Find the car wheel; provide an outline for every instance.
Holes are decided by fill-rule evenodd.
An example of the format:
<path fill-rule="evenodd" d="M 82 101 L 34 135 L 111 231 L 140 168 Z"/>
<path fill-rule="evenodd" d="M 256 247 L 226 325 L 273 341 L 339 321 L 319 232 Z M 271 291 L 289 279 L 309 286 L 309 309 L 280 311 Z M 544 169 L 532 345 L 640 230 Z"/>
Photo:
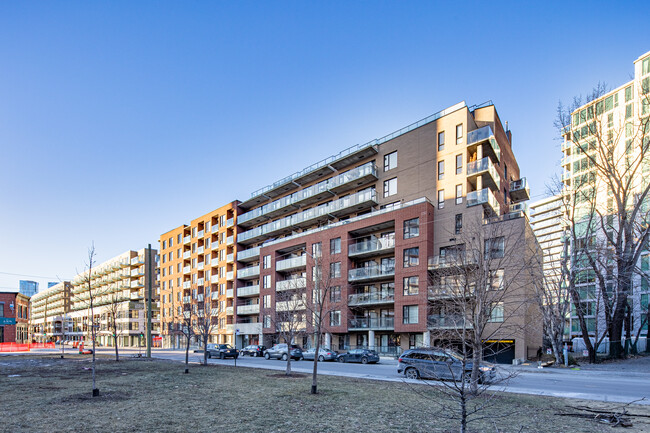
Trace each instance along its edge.
<path fill-rule="evenodd" d="M 404 373 L 406 378 L 411 379 L 419 379 L 420 376 L 418 371 L 416 368 L 410 367 L 406 369 Z"/>
<path fill-rule="evenodd" d="M 340 357 L 336 360 L 341 363 L 345 363 L 345 359 L 344 357 Z"/>
<path fill-rule="evenodd" d="M 209 359 L 211 359 L 211 354 L 209 351 L 207 357 Z"/>
<path fill-rule="evenodd" d="M 281 358 L 283 360 L 281 361 L 286 361 L 288 359 L 288 355 L 287 354 L 283 354 Z"/>
<path fill-rule="evenodd" d="M 264 357 L 265 357 L 266 360 L 270 360 L 270 356 L 269 353 L 266 353 Z"/>
<path fill-rule="evenodd" d="M 257 352 L 253 352 L 252 357 L 257 357 L 258 356 Z"/>
<path fill-rule="evenodd" d="M 363 364 L 367 364 L 368 362 L 368 358 L 366 357 L 362 357 L 361 362 Z"/>
<path fill-rule="evenodd" d="M 225 359 L 225 357 L 224 353 L 220 353 L 220 358 L 221 360 Z"/>
<path fill-rule="evenodd" d="M 324 360 L 324 355 L 323 357 L 322 355 L 318 357 L 318 361 L 321 362 L 325 361 Z"/>

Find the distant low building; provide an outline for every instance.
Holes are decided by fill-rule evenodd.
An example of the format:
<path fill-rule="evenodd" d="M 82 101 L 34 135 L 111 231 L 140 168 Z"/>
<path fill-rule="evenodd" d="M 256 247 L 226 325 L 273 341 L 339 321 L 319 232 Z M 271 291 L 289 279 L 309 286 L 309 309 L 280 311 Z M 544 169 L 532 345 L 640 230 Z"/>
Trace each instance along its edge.
<path fill-rule="evenodd" d="M 13 292 L 5 291 L 0 293 L 0 343 L 10 342 L 21 343 L 29 343 L 29 297 L 19 292 Z"/>

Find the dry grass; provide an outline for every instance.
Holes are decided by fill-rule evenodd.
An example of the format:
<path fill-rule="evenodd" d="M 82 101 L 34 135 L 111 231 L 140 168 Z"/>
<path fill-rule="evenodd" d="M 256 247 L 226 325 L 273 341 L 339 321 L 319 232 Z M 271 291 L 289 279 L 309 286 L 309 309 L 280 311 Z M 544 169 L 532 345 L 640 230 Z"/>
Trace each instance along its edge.
<path fill-rule="evenodd" d="M 99 358 L 97 377 L 101 395 L 92 399 L 88 356 L 70 355 L 65 360 L 43 356 L 17 356 L 0 358 L 0 404 L 3 414 L 0 430 L 10 432 L 34 431 L 121 432 L 147 431 L 168 432 L 182 431 L 309 432 L 350 431 L 395 432 L 447 432 L 458 431 L 455 423 L 440 417 L 429 400 L 443 398 L 434 387 L 420 386 L 421 393 L 402 383 L 370 381 L 323 376 L 319 379 L 319 395 L 309 395 L 310 376 L 285 378 L 272 371 L 211 365 L 207 367 L 191 365 L 189 375 L 183 374 L 184 364 L 161 360 L 129 359 L 116 363 L 108 358 Z M 548 433 L 561 431 L 576 432 L 605 432 L 612 428 L 591 421 L 553 415 L 568 402 L 562 399 L 517 395 L 501 394 L 489 412 L 500 417 L 470 425 L 473 432 L 496 432 L 495 420 L 500 432 L 523 432 Z M 635 428 L 625 431 L 648 431 L 635 419 Z M 633 411 L 649 414 L 647 407 L 633 407 Z M 598 404 L 611 409 L 614 405 Z M 568 404 L 580 404 L 572 399 Z"/>

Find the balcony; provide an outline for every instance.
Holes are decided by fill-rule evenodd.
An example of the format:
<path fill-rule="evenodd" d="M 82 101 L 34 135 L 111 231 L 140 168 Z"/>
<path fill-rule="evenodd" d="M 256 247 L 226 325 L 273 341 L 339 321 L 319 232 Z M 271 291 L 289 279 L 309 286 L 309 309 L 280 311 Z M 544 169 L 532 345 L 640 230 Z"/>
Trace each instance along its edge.
<path fill-rule="evenodd" d="M 461 299 L 469 297 L 474 294 L 475 285 L 474 283 L 468 284 L 463 284 L 462 281 L 454 281 L 447 283 L 438 283 L 428 287 L 428 300 L 453 299 Z"/>
<path fill-rule="evenodd" d="M 212 275 L 210 278 L 210 282 L 214 284 L 218 283 L 219 277 L 218 275 Z"/>
<path fill-rule="evenodd" d="M 131 277 L 144 276 L 144 270 L 141 268 L 131 269 Z M 103 281 L 100 283 L 107 283 L 107 281 Z"/>
<path fill-rule="evenodd" d="M 234 263 L 234 253 L 229 253 L 231 254 L 227 254 L 226 258 L 226 262 L 232 263 L 233 261 Z"/>
<path fill-rule="evenodd" d="M 243 214 L 238 217 L 238 225 L 242 227 L 248 227 L 266 220 L 268 218 L 265 214 L 265 205 L 257 208 Z"/>
<path fill-rule="evenodd" d="M 348 305 L 351 306 L 371 305 L 384 304 L 390 304 L 394 303 L 394 294 L 390 293 L 384 293 L 378 292 L 376 293 L 366 293 L 352 294 L 348 296 Z"/>
<path fill-rule="evenodd" d="M 226 245 L 233 245 L 234 243 L 234 236 L 228 236 L 226 240 Z"/>
<path fill-rule="evenodd" d="M 201 230 L 197 232 L 197 238 L 201 238 L 203 237 L 205 233 L 204 230 Z"/>
<path fill-rule="evenodd" d="M 184 304 L 188 304 L 191 303 L 191 297 L 189 296 L 184 296 L 183 298 L 183 302 Z"/>
<path fill-rule="evenodd" d="M 187 281 L 183 282 L 183 289 L 190 289 L 191 287 L 191 281 Z"/>
<path fill-rule="evenodd" d="M 217 233 L 219 229 L 219 225 L 217 224 L 213 224 L 211 229 L 211 233 Z"/>
<path fill-rule="evenodd" d="M 264 225 L 238 234 L 238 243 L 243 244 L 250 244 L 261 240 L 265 238 L 265 230 L 266 226 Z"/>
<path fill-rule="evenodd" d="M 348 190 L 355 189 L 363 185 L 377 180 L 377 168 L 373 162 L 369 162 L 353 169 L 336 176 L 329 180 L 328 185 L 329 190 L 338 194 L 342 193 Z"/>
<path fill-rule="evenodd" d="M 189 244 L 191 241 L 191 237 L 188 235 L 183 238 L 183 243 L 185 244 Z"/>
<path fill-rule="evenodd" d="M 515 203 L 528 200 L 530 199 L 530 191 L 527 182 L 526 178 L 521 178 L 510 183 L 510 196 L 511 200 Z"/>
<path fill-rule="evenodd" d="M 139 279 L 137 280 L 131 281 L 131 283 L 130 287 L 133 288 L 139 288 L 144 287 L 144 283 L 143 279 Z"/>
<path fill-rule="evenodd" d="M 213 293 L 212 291 L 211 298 L 213 300 L 218 300 L 219 294 L 219 292 L 215 291 Z"/>
<path fill-rule="evenodd" d="M 453 329 L 466 328 L 468 329 L 472 327 L 470 323 L 461 315 L 429 315 L 427 319 L 427 325 L 429 329 Z"/>
<path fill-rule="evenodd" d="M 290 226 L 303 227 L 307 227 L 319 221 L 324 222 L 329 218 L 329 208 L 327 204 L 323 204 L 318 206 L 293 215 L 290 218 Z M 289 221 L 289 216 L 285 219 Z"/>
<path fill-rule="evenodd" d="M 300 277 L 298 278 L 293 278 L 276 282 L 276 291 L 281 291 L 288 290 L 306 288 L 306 277 Z"/>
<path fill-rule="evenodd" d="M 302 255 L 304 256 L 290 258 L 282 260 L 276 261 L 276 271 L 281 272 L 279 271 L 284 271 L 297 269 L 306 267 L 306 255 Z"/>
<path fill-rule="evenodd" d="M 328 190 L 328 181 L 323 181 L 309 187 L 296 192 L 291 195 L 292 199 L 292 204 L 303 206 L 306 206 L 326 199 L 333 196 L 333 193 Z"/>
<path fill-rule="evenodd" d="M 237 272 L 237 279 L 245 280 L 250 279 L 254 279 L 259 278 L 260 270 L 260 269 L 259 265 L 255 266 L 252 266 L 247 268 L 239 269 Z"/>
<path fill-rule="evenodd" d="M 245 335 L 254 334 L 258 335 L 262 333 L 262 323 L 237 323 L 236 328 L 240 335 Z"/>
<path fill-rule="evenodd" d="M 262 206 L 262 211 L 265 217 L 269 218 L 274 218 L 295 210 L 296 207 L 291 206 L 294 200 L 293 195 L 289 195 L 279 199 Z"/>
<path fill-rule="evenodd" d="M 486 144 L 488 145 L 483 147 L 483 156 L 488 155 L 493 158 L 495 163 L 498 163 L 500 159 L 500 148 L 494 136 L 494 134 L 490 126 L 484 126 L 484 127 L 471 131 L 467 132 L 467 147 L 470 152 L 476 149 L 477 145 Z"/>
<path fill-rule="evenodd" d="M 204 262 L 201 262 L 197 264 L 197 270 L 200 271 L 204 270 L 205 264 L 204 266 Z"/>
<path fill-rule="evenodd" d="M 146 263 L 144 261 L 144 257 L 136 256 L 138 257 L 133 257 L 130 262 L 131 266 L 133 266 L 142 264 Z"/>
<path fill-rule="evenodd" d="M 231 288 L 226 290 L 226 298 L 233 298 L 234 296 L 234 289 Z"/>
<path fill-rule="evenodd" d="M 231 218 L 226 221 L 226 228 L 233 227 L 234 223 L 234 218 Z"/>
<path fill-rule="evenodd" d="M 241 287 L 237 288 L 237 296 L 240 297 L 246 297 L 255 296 L 259 295 L 260 291 L 260 289 L 259 285 L 255 285 L 253 286 L 249 286 Z"/>
<path fill-rule="evenodd" d="M 500 176 L 495 166 L 490 158 L 485 157 L 480 160 L 470 162 L 467 166 L 467 177 L 474 188 L 477 188 L 477 180 L 478 176 L 481 176 L 483 188 L 488 187 L 497 192 L 500 192 Z"/>
<path fill-rule="evenodd" d="M 198 294 L 197 297 L 197 302 L 204 302 L 204 295 L 202 294 Z"/>
<path fill-rule="evenodd" d="M 348 275 L 348 280 L 351 282 L 356 282 L 372 280 L 387 279 L 394 277 L 395 269 L 394 265 L 389 266 L 385 265 L 377 265 L 373 266 L 358 268 L 349 270 Z"/>
<path fill-rule="evenodd" d="M 394 330 L 394 317 L 387 317 L 375 318 L 363 317 L 361 318 L 354 318 L 349 321 L 348 330 Z"/>
<path fill-rule="evenodd" d="M 276 302 L 275 307 L 276 311 L 280 312 L 287 311 L 291 311 L 302 310 L 306 309 L 307 300 L 306 295 L 301 296 L 295 296 L 290 299 L 291 300 Z"/>
<path fill-rule="evenodd" d="M 188 250 L 183 253 L 183 259 L 189 259 L 191 255 L 191 252 Z"/>
<path fill-rule="evenodd" d="M 226 279 L 229 280 L 233 280 L 234 278 L 234 271 L 229 271 L 227 272 L 226 273 Z"/>
<path fill-rule="evenodd" d="M 428 262 L 428 269 L 431 271 L 454 268 L 459 269 L 467 267 L 476 267 L 478 264 L 478 259 L 475 257 L 470 257 L 463 254 L 451 254 L 449 255 L 437 256 L 429 257 Z"/>
<path fill-rule="evenodd" d="M 484 208 L 490 212 L 495 215 L 500 215 L 500 206 L 493 192 L 489 188 L 484 188 L 484 189 L 476 191 L 469 192 L 467 195 L 467 207 L 479 205 L 483 205 Z"/>
<path fill-rule="evenodd" d="M 225 311 L 227 315 L 234 315 L 234 308 L 231 306 L 227 307 L 226 307 Z"/>
<path fill-rule="evenodd" d="M 188 265 L 183 268 L 183 274 L 189 274 L 191 271 L 191 267 Z"/>
<path fill-rule="evenodd" d="M 250 305 L 245 305 L 237 306 L 237 313 L 238 315 L 259 314 L 260 310 L 259 304 L 254 304 Z"/>
<path fill-rule="evenodd" d="M 197 281 L 197 285 L 199 286 L 203 286 L 205 282 L 204 278 L 198 278 Z"/>
<path fill-rule="evenodd" d="M 370 209 L 372 206 L 377 204 L 376 192 L 374 188 L 369 188 L 367 189 L 343 198 L 331 202 L 328 206 L 328 213 L 337 216 L 342 216 L 351 213 Z"/>
<path fill-rule="evenodd" d="M 217 267 L 219 264 L 219 259 L 217 258 L 213 258 L 212 260 L 211 258 L 211 263 L 210 263 L 212 267 Z"/>
<path fill-rule="evenodd" d="M 387 253 L 394 251 L 395 242 L 394 238 L 382 238 L 378 239 L 372 239 L 349 245 L 348 252 L 348 256 L 358 258 Z"/>
<path fill-rule="evenodd" d="M 248 262 L 255 261 L 259 259 L 260 251 L 260 247 L 256 247 L 245 250 L 237 252 L 237 261 L 242 262 Z M 241 240 L 241 234 L 240 236 L 240 242 Z"/>
<path fill-rule="evenodd" d="M 204 246 L 199 246 L 197 250 L 197 254 L 203 254 L 205 250 Z"/>

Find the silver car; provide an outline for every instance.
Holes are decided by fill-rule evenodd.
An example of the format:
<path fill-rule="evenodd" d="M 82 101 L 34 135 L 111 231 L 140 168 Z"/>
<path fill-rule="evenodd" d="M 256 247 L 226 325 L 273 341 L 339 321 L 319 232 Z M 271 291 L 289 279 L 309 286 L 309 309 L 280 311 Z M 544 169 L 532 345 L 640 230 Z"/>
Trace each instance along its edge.
<path fill-rule="evenodd" d="M 329 361 L 335 361 L 338 354 L 339 353 L 328 348 L 324 348 L 320 347 L 319 350 L 318 362 Z M 304 360 L 308 360 L 313 361 L 315 357 L 315 353 L 316 349 L 314 347 L 302 352 Z"/>
<path fill-rule="evenodd" d="M 463 356 L 451 350 L 436 348 L 422 348 L 405 351 L 399 358 L 397 370 L 398 374 L 404 374 L 406 378 L 413 379 L 423 378 L 438 379 L 447 379 L 456 381 L 467 380 L 471 374 L 472 368 L 472 362 L 466 361 L 463 369 Z M 494 365 L 486 362 L 481 362 L 479 368 L 479 383 L 488 383 L 494 380 L 496 376 L 496 369 Z"/>

